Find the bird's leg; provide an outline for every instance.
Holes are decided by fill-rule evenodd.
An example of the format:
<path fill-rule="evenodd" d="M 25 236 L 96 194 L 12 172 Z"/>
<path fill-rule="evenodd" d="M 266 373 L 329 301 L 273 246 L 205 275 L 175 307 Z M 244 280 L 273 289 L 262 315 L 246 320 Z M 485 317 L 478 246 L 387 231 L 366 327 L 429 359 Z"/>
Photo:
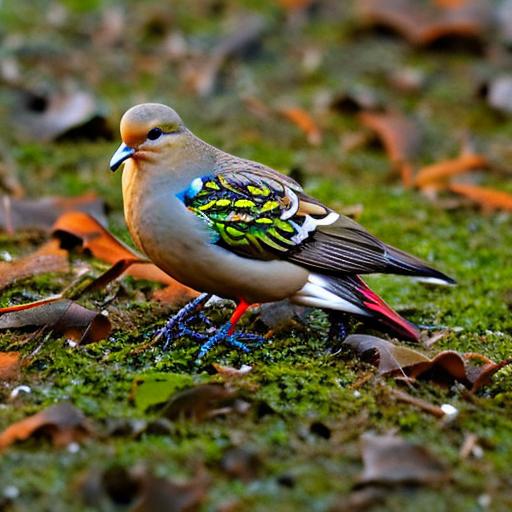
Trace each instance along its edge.
<path fill-rule="evenodd" d="M 248 342 L 260 344 L 266 340 L 263 337 L 255 334 L 247 333 L 235 333 L 234 329 L 237 323 L 246 311 L 251 305 L 243 299 L 240 299 L 235 310 L 232 315 L 229 321 L 225 324 L 209 339 L 201 347 L 198 354 L 197 359 L 199 361 L 216 345 L 221 342 L 224 342 L 231 346 L 246 352 L 250 351 L 249 347 L 243 342 Z"/>
<path fill-rule="evenodd" d="M 334 347 L 330 347 L 330 351 L 337 351 L 336 345 L 339 345 L 344 341 L 348 334 L 346 322 L 346 316 L 338 311 L 328 310 L 327 312 L 330 323 L 329 334 L 328 333 L 329 339 L 335 342 Z"/>
<path fill-rule="evenodd" d="M 196 332 L 189 328 L 186 324 L 189 321 L 200 311 L 211 296 L 211 294 L 203 293 L 183 307 L 181 310 L 170 318 L 165 326 L 159 331 L 157 336 L 159 337 L 163 336 L 165 338 L 165 342 L 163 346 L 163 350 L 167 350 L 168 346 L 174 339 L 187 334 L 189 336 L 197 341 L 204 341 L 208 336 Z"/>

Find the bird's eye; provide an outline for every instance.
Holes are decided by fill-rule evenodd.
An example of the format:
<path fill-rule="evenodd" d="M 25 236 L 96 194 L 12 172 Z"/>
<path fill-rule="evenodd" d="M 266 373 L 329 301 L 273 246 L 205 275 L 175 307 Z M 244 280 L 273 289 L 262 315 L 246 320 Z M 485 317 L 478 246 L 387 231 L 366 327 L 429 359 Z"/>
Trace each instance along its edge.
<path fill-rule="evenodd" d="M 163 133 L 161 129 L 157 127 L 156 127 L 154 128 L 153 128 L 148 132 L 147 137 L 150 140 L 155 140 L 159 138 L 162 134 Z"/>

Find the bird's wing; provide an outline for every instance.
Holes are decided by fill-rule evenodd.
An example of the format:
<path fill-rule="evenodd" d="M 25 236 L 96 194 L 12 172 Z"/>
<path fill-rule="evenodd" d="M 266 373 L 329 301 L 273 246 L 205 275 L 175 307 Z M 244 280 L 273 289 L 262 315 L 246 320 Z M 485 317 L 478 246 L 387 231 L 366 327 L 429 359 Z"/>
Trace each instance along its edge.
<path fill-rule="evenodd" d="M 416 258 L 384 244 L 354 221 L 335 212 L 302 192 L 299 186 L 293 188 L 276 172 L 257 173 L 252 169 L 237 169 L 235 173 L 227 171 L 197 178 L 178 196 L 189 210 L 206 222 L 210 229 L 212 241 L 242 256 L 266 260 L 279 258 L 297 263 L 307 268 L 332 275 L 386 272 L 435 277 L 445 281 L 446 276 L 430 268 Z"/>

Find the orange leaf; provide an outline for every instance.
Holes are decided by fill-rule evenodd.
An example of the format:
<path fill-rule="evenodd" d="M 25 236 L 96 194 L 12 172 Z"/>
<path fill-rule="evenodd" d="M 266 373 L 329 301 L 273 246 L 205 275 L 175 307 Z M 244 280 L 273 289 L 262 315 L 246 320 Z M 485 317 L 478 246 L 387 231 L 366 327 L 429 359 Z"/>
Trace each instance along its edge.
<path fill-rule="evenodd" d="M 361 123 L 368 128 L 376 133 L 383 145 L 393 165 L 400 173 L 404 186 L 410 186 L 412 179 L 412 169 L 411 160 L 415 155 L 421 143 L 421 134 L 417 123 L 411 119 L 400 113 L 395 113 L 391 112 L 387 113 L 363 112 L 359 116 Z"/>
<path fill-rule="evenodd" d="M 307 137 L 308 142 L 312 145 L 319 145 L 322 141 L 322 134 L 320 129 L 309 113 L 302 109 L 297 107 L 280 108 L 278 112 L 284 117 L 296 125 Z"/>
<path fill-rule="evenodd" d="M 0 449 L 4 449 L 16 442 L 25 440 L 37 433 L 44 433 L 48 435 L 55 446 L 65 446 L 75 441 L 79 441 L 91 435 L 91 428 L 84 414 L 78 409 L 66 402 L 62 402 L 17 422 L 11 425 L 0 434 Z"/>
<path fill-rule="evenodd" d="M 470 38 L 478 40 L 484 36 L 485 32 L 492 21 L 492 11 L 490 3 L 482 0 L 437 0 L 433 2 L 419 2 L 415 0 L 358 0 L 357 5 L 361 18 L 367 25 L 388 27 L 400 34 L 413 45 L 423 46 L 431 44 L 445 37 L 453 37 Z"/>
<path fill-rule="evenodd" d="M 196 296 L 197 292 L 179 283 L 140 254 L 130 248 L 116 238 L 91 216 L 81 212 L 70 212 L 60 216 L 53 227 L 54 236 L 65 239 L 70 236 L 81 241 L 82 248 L 90 251 L 96 258 L 114 265 L 119 264 L 119 269 L 115 269 L 112 274 L 119 270 L 125 270 L 127 274 L 136 278 L 159 282 L 167 285 L 165 289 L 168 293 L 165 298 L 160 293 L 160 299 L 173 304 L 187 301 Z M 172 292 L 168 288 L 172 289 Z"/>
<path fill-rule="evenodd" d="M 5 381 L 10 380 L 16 378 L 20 368 L 20 352 L 0 352 L 0 380 Z"/>
<path fill-rule="evenodd" d="M 448 178 L 479 168 L 487 167 L 488 163 L 486 158 L 477 154 L 463 154 L 456 158 L 427 166 L 419 170 L 414 180 L 414 185 L 421 188 L 425 187 L 436 186 L 443 187 Z"/>
<path fill-rule="evenodd" d="M 107 317 L 99 313 L 90 310 L 70 300 L 59 297 L 52 297 L 47 299 L 26 304 L 0 308 L 0 329 L 9 329 L 29 326 L 48 327 L 58 333 L 76 340 L 83 344 L 92 343 L 107 338 L 111 331 L 111 323 Z"/>
<path fill-rule="evenodd" d="M 482 206 L 482 207 L 490 210 L 499 209 L 510 211 L 512 211 L 512 194 L 490 188 L 464 184 L 452 183 L 448 188 L 453 192 L 468 198 Z"/>
<path fill-rule="evenodd" d="M 419 352 L 404 346 L 396 345 L 386 340 L 373 336 L 360 334 L 348 336 L 344 342 L 363 357 L 370 355 L 370 362 L 378 367 L 379 373 L 411 378 L 416 379 L 432 380 L 443 385 L 450 385 L 455 381 L 461 382 L 465 386 L 474 392 L 490 382 L 492 375 L 505 366 L 512 364 L 512 358 L 496 363 L 481 354 L 472 353 L 464 354 L 449 350 L 443 351 L 431 358 Z M 471 360 L 477 359 L 485 364 L 479 366 L 471 364 Z"/>

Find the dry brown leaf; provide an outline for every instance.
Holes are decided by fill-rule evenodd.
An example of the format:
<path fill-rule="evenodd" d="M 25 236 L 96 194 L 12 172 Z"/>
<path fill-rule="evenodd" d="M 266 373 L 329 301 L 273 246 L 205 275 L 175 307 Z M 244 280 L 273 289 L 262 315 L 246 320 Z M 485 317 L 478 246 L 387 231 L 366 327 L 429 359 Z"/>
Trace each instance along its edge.
<path fill-rule="evenodd" d="M 20 352 L 0 352 L 0 381 L 7 381 L 15 379 L 18 375 L 21 365 L 21 356 Z"/>
<path fill-rule="evenodd" d="M 53 227 L 53 232 L 56 237 L 63 240 L 80 240 L 82 248 L 90 251 L 96 258 L 116 266 L 110 270 L 109 278 L 120 272 L 114 278 L 124 272 L 133 277 L 163 283 L 167 287 L 155 293 L 157 299 L 172 304 L 177 304 L 188 301 L 197 296 L 197 292 L 179 283 L 148 260 L 118 240 L 91 216 L 80 212 L 69 212 L 58 218 Z"/>
<path fill-rule="evenodd" d="M 220 468 L 232 478 L 237 478 L 246 483 L 256 478 L 261 465 L 261 460 L 257 453 L 244 447 L 230 447 L 225 452 L 220 462 Z"/>
<path fill-rule="evenodd" d="M 462 174 L 475 169 L 484 168 L 488 167 L 488 161 L 483 155 L 469 154 L 463 154 L 454 159 L 444 161 L 434 164 L 426 166 L 419 170 L 414 179 L 414 185 L 420 188 L 430 187 L 434 187 L 438 189 L 446 188 L 451 177 Z"/>
<path fill-rule="evenodd" d="M 334 94 L 329 103 L 330 108 L 337 112 L 348 114 L 354 114 L 364 111 L 371 112 L 383 109 L 382 101 L 374 90 L 365 86 L 359 85 L 355 86 Z"/>
<path fill-rule="evenodd" d="M 450 385 L 455 381 L 459 382 L 474 392 L 490 382 L 492 375 L 502 368 L 512 363 L 512 358 L 496 363 L 483 355 L 474 353 L 463 354 L 453 351 L 442 351 L 432 358 L 410 348 L 396 345 L 384 339 L 368 335 L 349 335 L 344 342 L 360 355 L 370 355 L 370 362 L 378 367 L 379 373 L 414 379 L 430 380 L 443 385 Z M 481 364 L 475 365 L 470 362 L 476 360 Z"/>
<path fill-rule="evenodd" d="M 60 243 L 56 240 L 50 240 L 45 244 L 33 253 L 11 262 L 0 262 L 0 290 L 19 280 L 41 274 L 51 272 L 69 272 L 68 252 L 60 248 Z"/>
<path fill-rule="evenodd" d="M 365 24 L 372 26 L 385 26 L 399 33 L 413 45 L 424 46 L 429 45 L 443 38 L 450 37 L 469 38 L 479 41 L 483 38 L 492 21 L 492 12 L 490 3 L 486 0 L 439 0 L 418 4 L 417 0 L 358 0 L 357 6 L 362 20 Z"/>
<path fill-rule="evenodd" d="M 359 354 L 365 354 L 371 356 L 370 362 L 378 367 L 379 373 L 384 374 L 396 372 L 402 372 L 405 368 L 422 363 L 429 363 L 429 358 L 417 351 L 404 346 L 400 346 L 378 337 L 367 335 L 350 335 L 344 340 L 344 344 L 349 346 Z"/>
<path fill-rule="evenodd" d="M 234 400 L 236 393 L 225 386 L 220 384 L 202 384 L 197 386 L 187 389 L 176 394 L 172 397 L 162 410 L 162 415 L 173 421 L 183 418 L 188 419 L 193 419 L 197 421 L 202 421 L 227 411 L 226 406 Z"/>
<path fill-rule="evenodd" d="M 0 229 L 4 230 L 11 234 L 22 229 L 28 230 L 29 229 L 39 230 L 49 232 L 59 216 L 65 212 L 74 211 L 86 212 L 93 216 L 101 222 L 105 220 L 104 204 L 93 192 L 80 196 L 68 198 L 62 197 L 47 197 L 40 199 L 16 199 L 5 195 L 0 202 Z"/>
<path fill-rule="evenodd" d="M 374 508 L 379 504 L 385 503 L 388 494 L 385 489 L 374 486 L 370 486 L 364 488 L 356 489 L 348 495 L 344 494 L 340 496 L 336 499 L 328 510 L 328 512 L 367 512 Z"/>
<path fill-rule="evenodd" d="M 260 304 L 258 318 L 270 329 L 272 333 L 276 333 L 292 329 L 303 329 L 305 324 L 306 317 L 309 310 L 307 307 L 293 304 L 287 299 L 275 302 Z"/>
<path fill-rule="evenodd" d="M 50 407 L 34 415 L 26 418 L 11 425 L 0 434 L 0 449 L 4 449 L 18 441 L 23 441 L 37 434 L 42 434 L 49 437 L 54 445 L 60 447 L 69 445 L 72 442 L 79 442 L 91 436 L 92 432 L 91 426 L 83 413 L 68 402 L 63 402 Z"/>
<path fill-rule="evenodd" d="M 26 139 L 47 142 L 55 139 L 73 131 L 75 135 L 80 135 L 79 128 L 87 138 L 97 138 L 111 135 L 111 133 L 107 126 L 106 121 L 96 100 L 90 93 L 84 91 L 76 90 L 57 92 L 48 96 L 42 96 L 26 91 L 19 91 L 20 99 L 12 113 L 11 118 L 21 135 Z"/>
<path fill-rule="evenodd" d="M 315 121 L 310 114 L 301 108 L 297 107 L 286 107 L 278 109 L 278 113 L 298 127 L 306 136 L 309 143 L 316 146 L 321 144 L 323 137 L 320 129 Z"/>
<path fill-rule="evenodd" d="M 134 512 L 193 512 L 198 510 L 206 495 L 210 480 L 205 472 L 201 467 L 193 479 L 186 482 L 179 482 L 157 477 L 150 473 L 145 465 L 139 464 L 129 469 L 121 466 L 115 465 L 104 471 L 100 471 L 96 468 L 91 468 L 85 475 L 81 475 L 77 484 L 83 500 L 88 507 L 95 510 L 103 510 L 108 503 L 109 509 L 116 505 L 122 504 L 130 507 L 124 509 Z"/>
<path fill-rule="evenodd" d="M 266 27 L 266 22 L 262 17 L 255 15 L 254 16 L 246 17 L 238 23 L 236 23 L 236 29 L 232 34 L 228 35 L 217 44 L 212 50 L 209 56 L 205 56 L 201 58 L 188 60 L 184 69 L 183 77 L 183 81 L 196 92 L 196 94 L 202 97 L 210 96 L 215 90 L 221 72 L 227 62 L 231 59 L 242 54 L 261 40 Z"/>
<path fill-rule="evenodd" d="M 490 188 L 465 184 L 453 183 L 448 186 L 450 190 L 455 193 L 463 196 L 473 201 L 478 204 L 483 208 L 487 210 L 494 210 L 499 209 L 501 210 L 512 211 L 512 194 L 494 189 Z"/>
<path fill-rule="evenodd" d="M 130 512 L 192 512 L 199 511 L 201 504 L 205 498 L 209 483 L 209 478 L 205 475 L 201 473 L 190 481 L 185 483 L 176 483 L 167 479 L 154 476 L 150 474 L 146 474 L 139 478 L 139 484 L 141 489 L 139 498 L 134 505 L 130 508 Z"/>
<path fill-rule="evenodd" d="M 426 485 L 437 484 L 448 481 L 450 477 L 449 472 L 441 461 L 422 446 L 410 443 L 402 438 L 391 435 L 376 435 L 366 432 L 361 438 L 364 470 L 359 479 L 359 484 L 377 484 L 393 485 L 407 483 L 422 484 Z"/>
<path fill-rule="evenodd" d="M 47 327 L 62 335 L 76 340 L 82 344 L 92 343 L 107 338 L 111 331 L 111 323 L 107 317 L 99 313 L 90 310 L 68 299 L 64 299 L 59 296 L 31 303 L 0 308 L 0 329 L 8 329 L 32 326 Z"/>
<path fill-rule="evenodd" d="M 420 146 L 422 137 L 418 124 L 413 120 L 400 113 L 395 113 L 391 112 L 385 113 L 363 112 L 358 116 L 362 124 L 376 133 L 383 145 L 394 168 L 400 173 L 404 186 L 408 187 L 412 185 L 413 171 L 411 161 L 417 152 Z"/>

